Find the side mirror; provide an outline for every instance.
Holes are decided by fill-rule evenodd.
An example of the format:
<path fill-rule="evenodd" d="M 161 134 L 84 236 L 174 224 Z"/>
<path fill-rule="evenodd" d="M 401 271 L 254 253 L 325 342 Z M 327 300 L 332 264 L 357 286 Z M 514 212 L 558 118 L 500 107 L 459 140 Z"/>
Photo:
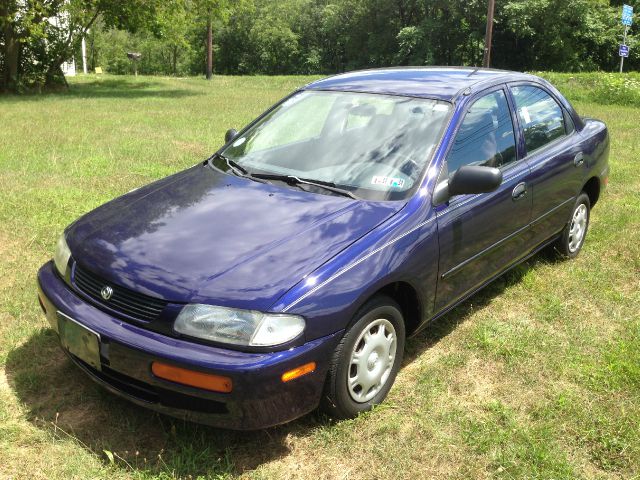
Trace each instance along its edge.
<path fill-rule="evenodd" d="M 455 172 L 451 178 L 441 182 L 436 186 L 433 197 L 433 203 L 435 206 L 443 204 L 455 195 L 487 193 L 495 190 L 502 184 L 502 173 L 499 169 L 485 166 L 462 166 Z"/>
<path fill-rule="evenodd" d="M 237 130 L 233 129 L 228 129 L 225 135 L 225 144 L 231 142 L 238 134 Z"/>
<path fill-rule="evenodd" d="M 500 170 L 496 168 L 481 166 L 462 166 L 457 170 L 449 181 L 449 192 L 450 196 L 465 194 L 475 194 L 491 192 L 497 189 L 502 182 L 502 174 Z"/>

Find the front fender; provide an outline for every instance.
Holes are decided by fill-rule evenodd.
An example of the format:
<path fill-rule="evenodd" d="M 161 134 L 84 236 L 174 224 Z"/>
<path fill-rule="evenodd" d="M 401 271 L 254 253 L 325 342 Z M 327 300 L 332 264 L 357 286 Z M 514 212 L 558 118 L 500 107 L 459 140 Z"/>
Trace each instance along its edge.
<path fill-rule="evenodd" d="M 307 341 L 347 328 L 358 310 L 373 294 L 391 283 L 400 281 L 407 282 L 415 288 L 422 305 L 423 319 L 429 317 L 433 309 L 438 263 L 437 224 L 435 214 L 431 211 L 425 216 L 415 212 L 394 217 L 345 250 L 297 284 L 278 301 L 270 310 L 278 312 L 287 312 L 302 315 L 307 319 L 306 337 Z"/>

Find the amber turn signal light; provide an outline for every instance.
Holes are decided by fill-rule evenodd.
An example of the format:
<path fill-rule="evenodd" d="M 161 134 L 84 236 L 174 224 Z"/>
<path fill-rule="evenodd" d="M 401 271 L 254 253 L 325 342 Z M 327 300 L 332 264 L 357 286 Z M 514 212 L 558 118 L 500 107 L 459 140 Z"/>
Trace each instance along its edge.
<path fill-rule="evenodd" d="M 316 366 L 316 362 L 310 362 L 294 369 L 288 371 L 283 374 L 281 378 L 283 382 L 287 382 L 304 375 L 311 373 L 315 370 Z"/>
<path fill-rule="evenodd" d="M 228 377 L 194 371 L 158 362 L 153 362 L 151 367 L 153 374 L 157 377 L 177 383 L 208 390 L 218 392 L 228 393 L 232 391 L 232 380 Z"/>

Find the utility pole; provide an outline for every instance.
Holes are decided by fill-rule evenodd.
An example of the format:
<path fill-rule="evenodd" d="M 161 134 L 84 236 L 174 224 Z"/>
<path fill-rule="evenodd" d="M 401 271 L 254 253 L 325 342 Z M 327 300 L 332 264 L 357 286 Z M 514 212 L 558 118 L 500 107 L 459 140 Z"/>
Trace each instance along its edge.
<path fill-rule="evenodd" d="M 212 75 L 213 62 L 212 39 L 212 13 L 209 9 L 207 12 L 207 36 L 206 43 L 207 41 L 206 50 L 206 79 L 211 81 Z"/>
<path fill-rule="evenodd" d="M 495 0 L 488 0 L 488 7 L 486 28 L 485 39 L 485 43 L 483 59 L 483 67 L 487 68 L 490 67 L 491 59 L 491 55 L 492 33 L 493 23 L 495 4 Z"/>
<path fill-rule="evenodd" d="M 622 45 L 626 46 L 626 40 L 627 36 L 628 26 L 625 25 L 625 27 L 623 37 L 623 41 Z M 619 73 L 623 73 L 624 55 L 621 54 L 620 57 L 620 66 Z"/>

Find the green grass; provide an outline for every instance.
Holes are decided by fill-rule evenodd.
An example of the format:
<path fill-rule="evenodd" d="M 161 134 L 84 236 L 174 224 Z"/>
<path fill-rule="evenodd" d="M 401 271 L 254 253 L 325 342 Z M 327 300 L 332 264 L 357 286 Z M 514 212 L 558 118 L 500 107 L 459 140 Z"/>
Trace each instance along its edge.
<path fill-rule="evenodd" d="M 200 161 L 221 144 L 226 128 L 242 126 L 280 97 L 311 79 L 299 77 L 217 77 L 213 80 L 116 77 L 74 79 L 68 93 L 0 98 L 0 478 L 237 478 L 533 478 L 632 478 L 640 476 L 640 106 L 637 74 L 619 78 L 597 74 L 546 74 L 573 101 L 581 114 L 601 118 L 609 125 L 612 140 L 610 184 L 594 211 L 585 249 L 574 262 L 556 262 L 542 254 L 513 270 L 409 342 L 406 361 L 386 404 L 354 420 L 336 423 L 313 414 L 285 426 L 256 432 L 229 432 L 177 421 L 128 404 L 101 390 L 66 360 L 35 301 L 35 272 L 48 259 L 61 229 L 81 214 L 122 193 Z"/>

